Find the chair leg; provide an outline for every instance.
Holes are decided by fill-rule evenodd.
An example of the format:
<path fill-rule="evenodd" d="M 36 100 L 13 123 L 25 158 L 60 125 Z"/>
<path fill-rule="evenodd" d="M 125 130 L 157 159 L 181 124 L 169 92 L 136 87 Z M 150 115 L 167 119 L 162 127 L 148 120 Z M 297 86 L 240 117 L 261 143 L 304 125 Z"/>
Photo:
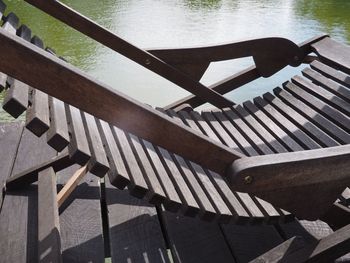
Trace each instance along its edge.
<path fill-rule="evenodd" d="M 308 243 L 301 237 L 294 237 L 284 242 L 266 253 L 251 261 L 256 263 L 267 262 L 331 262 L 349 252 L 350 252 L 350 224 L 325 237 L 320 240 Z"/>
<path fill-rule="evenodd" d="M 6 189 L 14 189 L 19 188 L 32 183 L 38 180 L 38 173 L 50 167 L 52 167 L 55 172 L 62 170 L 74 164 L 74 162 L 69 158 L 69 154 L 68 153 L 64 153 L 59 155 L 51 160 L 38 165 L 24 171 L 16 175 L 10 177 L 6 182 Z"/>
<path fill-rule="evenodd" d="M 61 245 L 61 241 L 59 229 L 59 218 L 57 200 L 56 175 L 53 168 L 51 167 L 46 169 L 39 172 L 38 177 L 38 262 L 62 262 Z"/>

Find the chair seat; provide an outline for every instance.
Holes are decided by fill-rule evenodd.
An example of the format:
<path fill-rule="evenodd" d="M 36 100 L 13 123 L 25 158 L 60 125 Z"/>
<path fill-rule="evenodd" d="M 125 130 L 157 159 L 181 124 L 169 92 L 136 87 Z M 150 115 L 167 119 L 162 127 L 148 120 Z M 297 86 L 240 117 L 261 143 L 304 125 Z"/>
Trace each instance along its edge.
<path fill-rule="evenodd" d="M 143 198 L 156 205 L 163 204 L 166 210 L 192 216 L 197 216 L 209 221 L 216 219 L 222 222 L 251 223 L 267 222 L 273 223 L 279 220 L 291 220 L 293 215 L 263 200 L 249 194 L 232 191 L 223 177 L 213 172 L 132 134 L 123 131 L 122 127 L 115 127 L 95 117 L 29 86 L 8 76 L 6 93 L 3 108 L 15 118 L 26 111 L 26 127 L 39 137 L 46 133 L 48 144 L 58 151 L 68 151 L 72 160 L 81 165 L 88 163 L 88 170 L 101 178 L 108 173 L 109 179 L 114 186 L 120 189 L 127 187 L 133 196 Z M 332 67 L 335 63 L 327 59 L 322 62 L 316 60 L 302 71 L 302 76 L 296 76 L 273 91 L 231 108 L 207 110 L 202 112 L 190 111 L 159 110 L 176 120 L 205 135 L 247 156 L 251 156 L 307 150 L 349 144 L 350 140 L 350 76 Z M 18 28 L 18 18 L 13 14 L 9 14 L 2 27 L 44 49 L 42 41 L 37 36 L 31 37 L 31 30 L 25 26 Z M 46 50 L 54 55 L 52 49 Z M 148 129 L 159 129 L 153 126 Z"/>

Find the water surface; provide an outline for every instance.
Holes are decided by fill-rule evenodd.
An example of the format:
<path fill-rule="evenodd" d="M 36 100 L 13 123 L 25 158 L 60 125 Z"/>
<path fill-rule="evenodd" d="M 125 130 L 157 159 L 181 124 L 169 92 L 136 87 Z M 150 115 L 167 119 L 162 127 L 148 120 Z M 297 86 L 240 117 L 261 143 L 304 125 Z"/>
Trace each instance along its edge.
<path fill-rule="evenodd" d="M 167 47 L 178 47 L 208 45 L 230 42 L 244 39 L 273 36 L 286 37 L 298 43 L 321 33 L 328 33 L 334 38 L 345 43 L 350 43 L 350 1 L 344 0 L 210 0 L 118 0 L 86 0 L 82 1 L 66 0 L 62 1 L 132 43 L 142 48 Z M 64 57 L 71 63 L 114 88 L 142 102 L 155 106 L 164 106 L 188 94 L 187 92 L 164 79 L 128 60 L 37 10 L 28 4 L 18 0 L 5 0 L 9 10 L 15 12 L 20 18 L 21 22 L 31 27 L 33 33 L 41 37 L 47 45 L 51 47 L 60 55 Z M 237 103 L 271 90 L 299 71 L 294 68 L 287 68 L 274 77 L 267 79 L 260 79 L 226 95 Z M 211 64 L 201 81 L 208 85 L 234 73 L 252 63 L 251 58 Z M 0 120 L 11 120 L 9 116 L 0 111 Z"/>

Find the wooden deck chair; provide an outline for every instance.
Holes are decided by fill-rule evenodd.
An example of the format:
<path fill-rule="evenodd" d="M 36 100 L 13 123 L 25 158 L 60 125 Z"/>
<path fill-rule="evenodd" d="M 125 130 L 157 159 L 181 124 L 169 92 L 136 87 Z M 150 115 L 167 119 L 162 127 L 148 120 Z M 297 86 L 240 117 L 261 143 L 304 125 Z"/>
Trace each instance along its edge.
<path fill-rule="evenodd" d="M 219 46 L 169 50 L 171 49 L 143 51 L 123 40 L 57 1 L 27 0 L 33 4 L 76 29 L 191 92 L 191 96 L 162 109 L 154 110 L 95 80 L 56 56 L 51 49 L 43 50 L 44 46 L 38 36 L 31 37 L 30 29 L 23 25 L 18 28 L 18 19 L 13 13 L 7 16 L 0 31 L 0 66 L 2 85 L 7 90 L 3 108 L 15 117 L 26 111 L 26 127 L 39 136 L 46 133 L 48 144 L 62 153 L 55 159 L 10 178 L 6 185 L 8 189 L 37 181 L 37 173 L 51 167 L 56 172 L 76 162 L 101 178 L 107 173 L 112 184 L 121 189 L 128 187 L 132 195 L 146 199 L 153 204 L 163 204 L 167 210 L 208 220 L 218 219 L 222 222 L 250 223 L 285 220 L 295 215 L 299 218 L 313 220 L 324 216 L 338 198 L 344 203 L 341 194 L 350 183 L 350 48 L 333 40 L 327 36 L 317 37 L 299 45 L 285 39 L 271 38 L 246 41 Z M 311 64 L 299 76 L 295 76 L 272 93 L 267 93 L 237 106 L 221 95 L 259 77 L 268 77 L 288 65 L 297 66 L 302 63 Z M 211 62 L 242 57 L 254 57 L 255 65 L 209 87 L 200 84 L 199 80 Z M 207 101 L 217 107 L 200 113 L 191 109 Z M 1 17 L 5 7 L 0 1 L 0 11 Z"/>

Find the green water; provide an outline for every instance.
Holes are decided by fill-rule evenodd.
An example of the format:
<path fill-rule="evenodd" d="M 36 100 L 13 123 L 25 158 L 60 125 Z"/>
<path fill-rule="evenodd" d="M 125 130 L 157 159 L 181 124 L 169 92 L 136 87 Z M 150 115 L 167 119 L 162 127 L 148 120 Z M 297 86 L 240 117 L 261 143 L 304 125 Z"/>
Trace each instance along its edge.
<path fill-rule="evenodd" d="M 66 0 L 62 1 L 125 39 L 142 48 L 167 47 L 180 47 L 198 45 L 207 45 L 235 41 L 243 39 L 272 36 L 279 36 L 288 38 L 298 43 L 321 33 L 328 33 L 334 38 L 345 43 L 350 43 L 350 1 L 346 0 L 213 0 L 206 1 L 192 0 L 84 0 Z M 32 31 L 43 39 L 47 46 L 51 47 L 60 55 L 64 57 L 71 63 L 111 86 L 143 102 L 156 106 L 164 106 L 186 95 L 187 92 L 167 81 L 95 42 L 21 1 L 15 0 L 5 0 L 9 10 L 15 12 L 23 23 L 31 27 Z M 297 73 L 299 69 L 287 68 L 274 77 L 267 79 L 260 79 L 226 95 L 230 99 L 240 102 L 271 90 L 287 79 L 292 75 Z M 249 59 L 212 63 L 201 81 L 205 84 L 210 84 L 232 74 L 238 70 L 248 66 L 253 62 Z M 7 120 L 11 119 L 5 114 L 0 111 L 0 120 Z"/>

